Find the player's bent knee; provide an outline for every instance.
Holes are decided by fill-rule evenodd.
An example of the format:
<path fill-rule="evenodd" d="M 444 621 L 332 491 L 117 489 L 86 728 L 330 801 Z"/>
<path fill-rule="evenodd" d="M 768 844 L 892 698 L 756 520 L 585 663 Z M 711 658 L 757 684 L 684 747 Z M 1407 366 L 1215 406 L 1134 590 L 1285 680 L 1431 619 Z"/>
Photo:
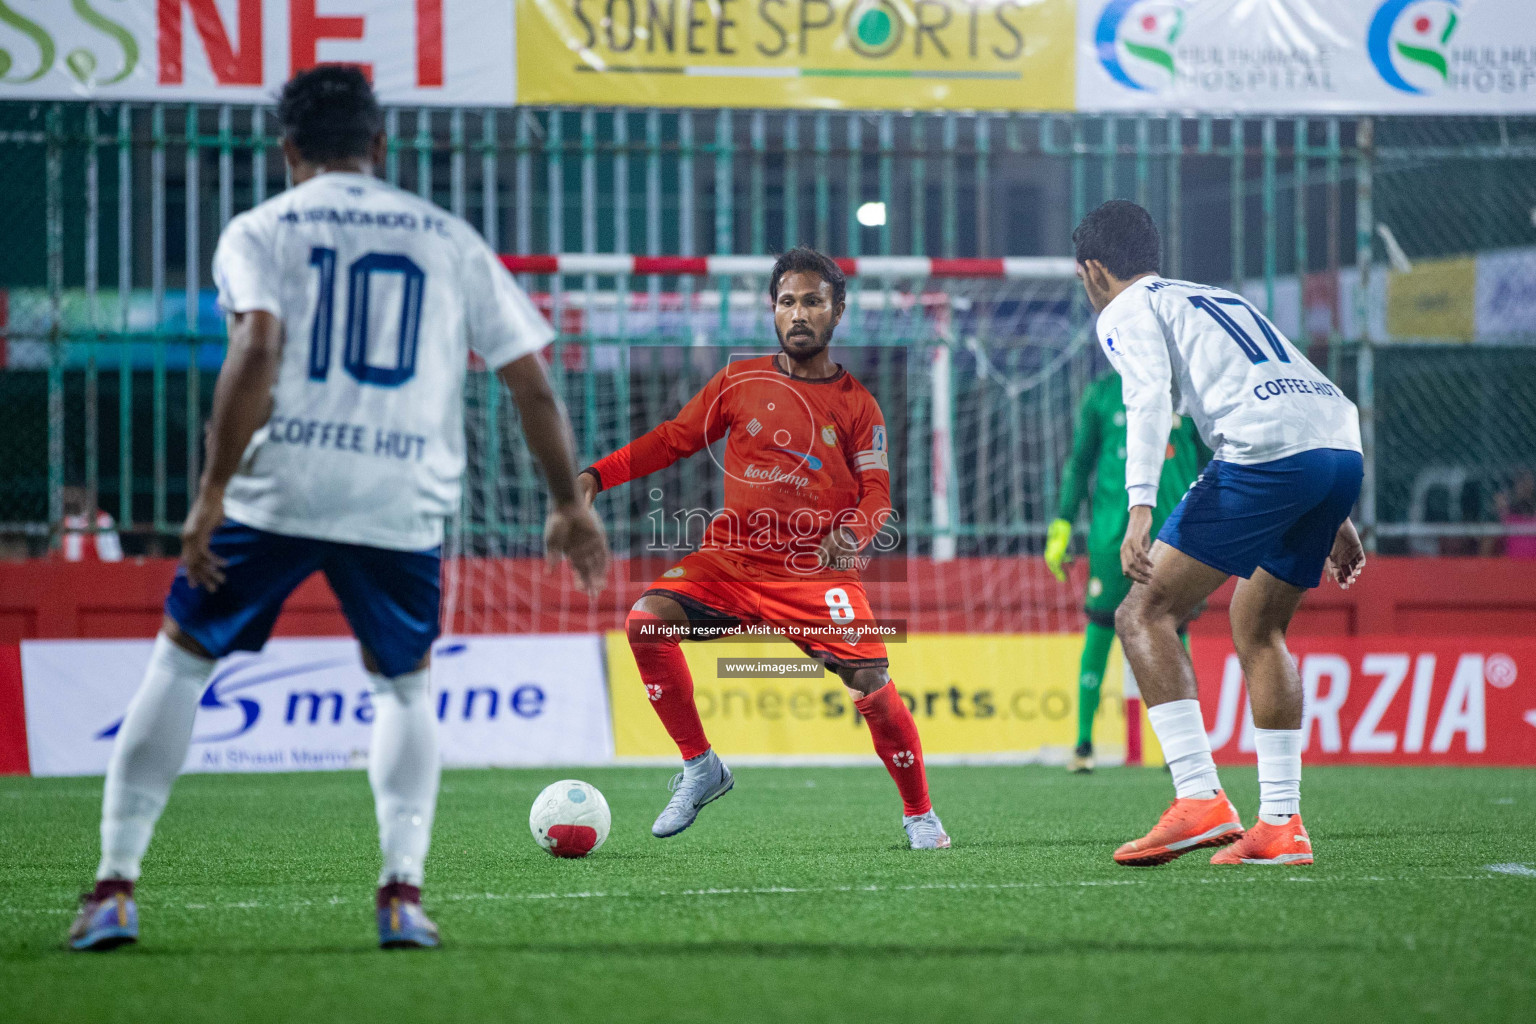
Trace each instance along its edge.
<path fill-rule="evenodd" d="M 1184 620 L 1177 612 L 1167 593 L 1155 586 L 1136 584 L 1117 609 L 1115 615 L 1115 629 L 1121 636 L 1134 635 L 1157 629 L 1177 630 Z"/>
<path fill-rule="evenodd" d="M 858 669 L 838 669 L 837 671 L 846 688 L 862 696 L 867 696 L 879 690 L 889 682 L 888 672 L 882 668 L 862 668 Z"/>
<path fill-rule="evenodd" d="M 1240 662 L 1245 666 L 1254 659 L 1278 651 L 1285 652 L 1285 633 L 1283 629 L 1266 626 L 1257 626 L 1243 627 L 1234 623 L 1232 635 L 1234 647 Z"/>
<path fill-rule="evenodd" d="M 1149 625 L 1146 604 L 1139 592 L 1144 588 L 1134 588 L 1116 610 L 1114 619 L 1116 632 L 1122 637 L 1135 636 L 1145 632 Z"/>
<path fill-rule="evenodd" d="M 626 635 L 631 648 L 638 654 L 644 649 L 662 645 L 676 645 L 682 637 L 674 630 L 666 630 L 660 627 L 682 625 L 687 621 L 679 605 L 667 599 L 654 596 L 646 596 L 637 601 L 626 618 Z"/>

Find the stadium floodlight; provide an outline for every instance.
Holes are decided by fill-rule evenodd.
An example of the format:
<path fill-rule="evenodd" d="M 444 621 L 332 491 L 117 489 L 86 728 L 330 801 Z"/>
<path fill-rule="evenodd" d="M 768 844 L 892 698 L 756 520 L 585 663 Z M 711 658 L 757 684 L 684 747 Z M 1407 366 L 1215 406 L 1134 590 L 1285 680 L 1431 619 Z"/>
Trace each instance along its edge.
<path fill-rule="evenodd" d="M 877 201 L 864 202 L 856 211 L 856 216 L 859 223 L 866 227 L 878 227 L 886 224 L 886 203 Z"/>

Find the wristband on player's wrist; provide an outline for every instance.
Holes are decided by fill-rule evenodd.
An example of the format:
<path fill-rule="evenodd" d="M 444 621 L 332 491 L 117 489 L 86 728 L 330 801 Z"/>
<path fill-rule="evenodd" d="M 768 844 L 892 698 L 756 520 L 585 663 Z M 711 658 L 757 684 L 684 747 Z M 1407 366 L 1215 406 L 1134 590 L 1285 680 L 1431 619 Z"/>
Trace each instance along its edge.
<path fill-rule="evenodd" d="M 589 466 L 581 471 L 578 475 L 590 475 L 596 484 L 597 491 L 601 492 L 604 488 L 600 472 L 595 467 Z"/>

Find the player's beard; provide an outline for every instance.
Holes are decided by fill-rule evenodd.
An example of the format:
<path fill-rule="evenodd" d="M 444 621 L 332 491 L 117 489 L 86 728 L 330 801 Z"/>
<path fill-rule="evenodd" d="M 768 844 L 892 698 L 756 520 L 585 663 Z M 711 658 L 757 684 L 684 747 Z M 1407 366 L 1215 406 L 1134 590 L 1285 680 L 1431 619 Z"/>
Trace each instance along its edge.
<path fill-rule="evenodd" d="M 782 349 L 788 358 L 797 362 L 806 362 L 820 355 L 829 345 L 835 328 L 828 328 L 824 334 L 818 334 L 812 327 L 810 338 L 803 335 L 795 335 L 788 337 L 775 325 L 776 333 Z"/>

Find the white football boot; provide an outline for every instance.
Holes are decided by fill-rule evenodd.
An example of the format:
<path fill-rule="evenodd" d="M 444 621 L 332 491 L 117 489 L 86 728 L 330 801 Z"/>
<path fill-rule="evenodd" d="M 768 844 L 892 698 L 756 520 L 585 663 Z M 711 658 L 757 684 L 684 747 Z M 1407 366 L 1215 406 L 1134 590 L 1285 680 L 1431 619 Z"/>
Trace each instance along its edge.
<path fill-rule="evenodd" d="M 940 820 L 934 811 L 930 809 L 926 814 L 903 817 L 903 826 L 909 838 L 911 849 L 917 850 L 936 849 L 945 849 L 951 847 L 951 841 L 944 829 Z"/>
<path fill-rule="evenodd" d="M 703 806 L 719 798 L 733 787 L 735 778 L 711 748 L 697 765 L 691 765 L 672 779 L 670 787 L 674 794 L 653 825 L 652 834 L 658 838 L 667 838 L 678 834 L 693 824 Z"/>

